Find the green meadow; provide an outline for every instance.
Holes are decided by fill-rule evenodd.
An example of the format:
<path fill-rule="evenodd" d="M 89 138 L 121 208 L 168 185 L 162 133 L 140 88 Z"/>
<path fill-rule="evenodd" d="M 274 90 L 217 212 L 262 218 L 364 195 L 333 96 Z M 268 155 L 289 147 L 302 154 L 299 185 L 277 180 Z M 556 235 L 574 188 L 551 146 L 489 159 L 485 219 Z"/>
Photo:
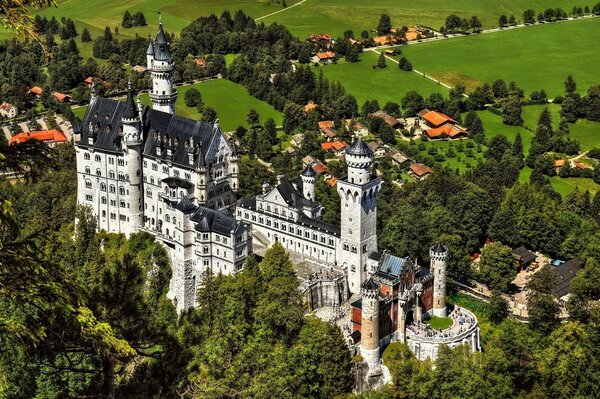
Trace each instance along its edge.
<path fill-rule="evenodd" d="M 526 3 L 512 0 L 462 0 L 458 1 L 438 0 L 380 0 L 376 1 L 354 0 L 306 0 L 305 2 L 289 10 L 264 19 L 263 22 L 278 22 L 288 27 L 290 31 L 300 37 L 306 37 L 312 33 L 328 32 L 335 37 L 341 36 L 345 30 L 352 30 L 358 35 L 363 30 L 368 30 L 376 28 L 380 14 L 387 13 L 390 17 L 394 26 L 421 24 L 437 30 L 443 25 L 447 16 L 451 14 L 469 18 L 474 15 L 478 17 L 485 28 L 490 28 L 498 25 L 498 19 L 501 14 L 508 16 L 513 13 L 519 21 L 524 10 L 530 8 L 540 11 L 549 7 L 562 7 L 565 11 L 570 12 L 573 6 L 585 6 L 579 2 L 572 0 L 531 0 Z"/>
<path fill-rule="evenodd" d="M 379 55 L 371 51 L 365 51 L 360 55 L 361 61 L 354 63 L 347 63 L 343 59 L 334 64 L 329 64 L 311 68 L 317 74 L 321 71 L 330 82 L 340 81 L 349 93 L 355 96 L 360 107 L 367 100 L 377 99 L 382 107 L 386 102 L 391 101 L 399 103 L 407 91 L 415 90 L 425 97 L 434 92 L 439 92 L 447 96 L 448 90 L 428 79 L 411 72 L 400 70 L 396 64 L 387 59 L 387 67 L 383 69 L 372 69 L 377 62 Z"/>
<path fill-rule="evenodd" d="M 538 25 L 502 32 L 468 36 L 404 47 L 403 52 L 412 63 L 415 69 L 436 77 L 453 86 L 461 84 L 470 87 L 502 78 L 508 82 L 515 81 L 528 95 L 531 91 L 544 89 L 551 98 L 564 94 L 564 81 L 570 73 L 578 84 L 578 90 L 584 93 L 589 86 L 599 82 L 598 67 L 600 63 L 600 54 L 597 50 L 597 46 L 600 41 L 600 18 L 552 24 Z"/>
<path fill-rule="evenodd" d="M 192 119 L 198 119 L 200 115 L 197 110 L 186 106 L 184 100 L 185 93 L 193 87 L 200 91 L 205 105 L 212 107 L 216 110 L 221 128 L 225 131 L 233 131 L 239 126 L 247 126 L 246 120 L 246 116 L 250 108 L 256 109 L 260 116 L 260 122 L 263 123 L 269 118 L 273 118 L 278 126 L 282 124 L 282 114 L 265 102 L 259 100 L 249 95 L 244 87 L 240 85 L 224 79 L 219 79 L 183 86 L 177 87 L 178 97 L 175 107 L 175 113 L 180 116 Z M 74 109 L 76 115 L 82 118 L 87 109 L 87 106 Z M 143 104 L 147 105 L 151 104 L 148 93 L 141 94 L 141 100 Z"/>

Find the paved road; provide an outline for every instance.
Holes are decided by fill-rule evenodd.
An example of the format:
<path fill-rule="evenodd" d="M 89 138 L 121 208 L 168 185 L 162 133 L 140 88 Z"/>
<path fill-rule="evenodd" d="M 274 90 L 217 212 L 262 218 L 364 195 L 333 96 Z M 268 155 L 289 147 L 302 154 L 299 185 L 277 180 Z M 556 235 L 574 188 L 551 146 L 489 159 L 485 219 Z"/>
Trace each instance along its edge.
<path fill-rule="evenodd" d="M 294 7 L 298 6 L 305 2 L 307 0 L 301 0 L 301 1 L 292 5 L 277 11 L 257 18 L 255 18 L 255 21 L 258 21 L 265 18 L 275 15 L 293 8 Z"/>

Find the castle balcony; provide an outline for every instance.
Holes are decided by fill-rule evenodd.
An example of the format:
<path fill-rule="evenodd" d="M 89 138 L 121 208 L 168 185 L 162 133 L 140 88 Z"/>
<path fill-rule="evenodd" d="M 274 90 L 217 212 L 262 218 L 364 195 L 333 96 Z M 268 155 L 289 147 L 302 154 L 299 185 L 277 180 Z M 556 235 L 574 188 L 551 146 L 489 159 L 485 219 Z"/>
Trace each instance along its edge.
<path fill-rule="evenodd" d="M 150 69 L 151 72 L 168 72 L 173 70 L 174 68 L 174 63 L 172 64 L 161 65 L 155 64 L 153 63 Z"/>
<path fill-rule="evenodd" d="M 476 316 L 466 309 L 455 306 L 453 310 L 449 315 L 453 323 L 449 328 L 442 330 L 435 330 L 431 328 L 423 323 L 416 323 L 406 326 L 406 337 L 417 342 L 435 344 L 451 344 L 471 339 L 473 337 L 478 337 L 477 331 L 478 327 L 478 322 Z M 473 347 L 479 348 L 479 342 Z"/>

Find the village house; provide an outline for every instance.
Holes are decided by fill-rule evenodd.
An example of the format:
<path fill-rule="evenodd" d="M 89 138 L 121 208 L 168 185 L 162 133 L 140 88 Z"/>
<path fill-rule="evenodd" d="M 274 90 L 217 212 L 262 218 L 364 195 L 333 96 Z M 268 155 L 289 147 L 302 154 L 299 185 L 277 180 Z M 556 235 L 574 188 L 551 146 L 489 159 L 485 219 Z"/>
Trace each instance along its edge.
<path fill-rule="evenodd" d="M 431 173 L 433 173 L 432 169 L 425 165 L 423 164 L 415 163 L 410 165 L 409 170 L 409 175 L 413 177 L 418 180 L 423 180 L 428 177 Z"/>
<path fill-rule="evenodd" d="M 332 121 L 319 121 L 318 124 L 319 129 L 327 141 L 331 141 L 335 140 L 338 136 L 338 134 L 334 129 L 334 122 Z"/>
<path fill-rule="evenodd" d="M 317 109 L 318 105 L 313 101 L 309 101 L 304 107 L 304 112 L 307 113 L 316 109 Z"/>
<path fill-rule="evenodd" d="M 386 150 L 381 141 L 372 141 L 367 144 L 371 149 L 373 152 L 375 158 L 380 158 L 385 156 L 386 154 Z"/>
<path fill-rule="evenodd" d="M 203 58 L 195 58 L 194 61 L 197 67 L 198 66 L 200 68 L 205 68 L 206 66 L 206 60 Z"/>
<path fill-rule="evenodd" d="M 331 63 L 335 61 L 336 57 L 335 53 L 330 51 L 318 53 L 315 56 L 314 55 L 312 61 L 316 63 L 323 63 L 321 64 L 327 63 Z"/>
<path fill-rule="evenodd" d="M 51 93 L 56 100 L 57 101 L 61 103 L 66 102 L 70 102 L 71 98 L 67 95 L 62 93 L 56 92 Z"/>
<path fill-rule="evenodd" d="M 38 86 L 33 86 L 35 87 L 30 88 L 28 92 L 29 94 L 33 94 L 34 96 L 38 97 L 43 93 L 43 89 L 42 88 Z"/>
<path fill-rule="evenodd" d="M 513 256 L 516 262 L 517 262 L 521 269 L 524 269 L 536 260 L 536 255 L 532 252 L 523 246 L 518 247 L 512 250 Z"/>
<path fill-rule="evenodd" d="M 557 284 L 552 293 L 556 298 L 564 301 L 568 300 L 570 292 L 571 284 L 573 279 L 582 268 L 581 260 L 574 258 L 556 267 L 552 266 L 552 269 L 556 276 Z"/>
<path fill-rule="evenodd" d="M 304 135 L 300 133 L 299 133 L 297 134 L 296 134 L 292 137 L 291 142 L 292 146 L 299 147 L 301 146 L 302 142 L 304 139 Z"/>
<path fill-rule="evenodd" d="M 18 108 L 15 106 L 7 102 L 3 102 L 0 106 L 0 115 L 6 118 L 13 118 L 17 116 L 18 114 Z"/>
<path fill-rule="evenodd" d="M 348 119 L 345 121 L 345 125 L 346 131 L 347 131 L 358 137 L 364 137 L 368 135 L 369 133 L 368 128 L 358 121 L 354 121 L 354 125 L 350 126 L 352 122 L 352 119 Z"/>
<path fill-rule="evenodd" d="M 321 146 L 324 151 L 330 151 L 334 152 L 336 156 L 340 156 L 344 154 L 344 149 L 349 146 L 348 145 L 345 141 L 330 141 L 332 142 L 327 142 L 321 143 Z"/>
<path fill-rule="evenodd" d="M 383 118 L 386 123 L 392 128 L 397 130 L 403 128 L 405 124 L 405 122 L 406 121 L 395 118 L 392 116 L 381 110 L 380 110 L 370 115 L 376 117 Z"/>
<path fill-rule="evenodd" d="M 418 113 L 418 117 L 421 123 L 421 127 L 425 135 L 431 140 L 448 138 L 453 139 L 468 137 L 468 132 L 458 124 L 458 122 L 452 118 L 440 112 L 424 109 Z"/>
<path fill-rule="evenodd" d="M 588 166 L 583 163 L 584 162 L 579 161 L 575 161 L 573 164 L 577 169 L 582 170 L 588 169 Z"/>
<path fill-rule="evenodd" d="M 329 49 L 333 43 L 332 38 L 329 34 L 313 34 L 308 37 L 307 41 L 317 44 L 322 48 L 327 49 Z"/>
<path fill-rule="evenodd" d="M 402 152 L 395 152 L 391 157 L 393 162 L 399 167 L 397 168 L 403 169 L 410 165 L 412 162 L 412 160 Z"/>
<path fill-rule="evenodd" d="M 140 65 L 136 65 L 132 67 L 132 70 L 136 72 L 141 73 L 145 72 L 147 69 L 147 67 L 145 66 Z"/>
<path fill-rule="evenodd" d="M 307 166 L 312 164 L 316 162 L 317 160 L 311 156 L 310 155 L 306 155 L 306 156 L 302 158 L 303 167 L 307 167 Z"/>
<path fill-rule="evenodd" d="M 9 144 L 15 144 L 24 142 L 33 139 L 41 141 L 47 144 L 48 146 L 53 147 L 57 144 L 67 142 L 69 141 L 67 137 L 64 133 L 60 131 L 55 129 L 45 130 L 30 132 L 23 132 L 19 133 L 14 136 L 9 140 Z"/>

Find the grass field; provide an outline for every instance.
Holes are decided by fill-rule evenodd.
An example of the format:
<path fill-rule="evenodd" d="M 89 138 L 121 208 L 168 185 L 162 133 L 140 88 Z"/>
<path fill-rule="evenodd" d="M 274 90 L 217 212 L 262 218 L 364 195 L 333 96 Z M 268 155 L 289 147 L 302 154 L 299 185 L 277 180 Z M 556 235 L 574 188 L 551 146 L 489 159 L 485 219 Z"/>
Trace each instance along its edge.
<path fill-rule="evenodd" d="M 430 155 L 428 151 L 432 146 L 436 149 L 438 154 L 441 154 L 445 156 L 445 160 L 439 163 L 442 165 L 449 168 L 453 171 L 458 169 L 461 174 L 478 164 L 483 158 L 483 151 L 486 149 L 482 147 L 482 152 L 478 153 L 476 149 L 476 145 L 471 141 L 474 145 L 474 147 L 470 149 L 471 156 L 468 156 L 469 150 L 466 146 L 471 140 L 461 140 L 459 141 L 429 141 L 423 142 L 426 149 L 420 152 L 424 155 Z M 456 155 L 455 157 L 450 157 L 446 156 L 447 152 L 450 147 L 452 147 Z M 458 148 L 461 144 L 464 148 L 463 152 L 460 152 Z M 416 140 L 419 144 L 422 140 Z"/>
<path fill-rule="evenodd" d="M 175 113 L 180 116 L 192 119 L 199 119 L 199 112 L 194 108 L 186 107 L 184 100 L 185 92 L 193 87 L 200 91 L 205 105 L 213 107 L 217 112 L 221 128 L 226 131 L 231 131 L 236 129 L 240 125 L 247 126 L 246 120 L 246 116 L 250 108 L 256 109 L 260 116 L 260 122 L 263 123 L 269 118 L 273 118 L 278 126 L 282 124 L 282 114 L 266 103 L 250 96 L 244 87 L 240 85 L 224 79 L 213 80 L 186 86 L 181 86 L 177 88 L 178 96 Z M 74 110 L 75 114 L 81 118 L 85 113 L 88 107 L 79 107 Z M 148 94 L 146 93 L 141 95 L 142 104 L 151 105 Z"/>
<path fill-rule="evenodd" d="M 432 329 L 439 330 L 443 330 L 448 328 L 452 325 L 453 321 L 450 317 L 442 317 L 434 316 L 430 319 L 425 321 L 426 324 L 430 325 Z"/>
<path fill-rule="evenodd" d="M 584 6 L 579 2 L 572 0 L 531 0 L 526 3 L 510 0 L 462 0 L 458 1 L 438 0 L 407 0 L 401 1 L 391 0 L 366 1 L 362 0 L 307 0 L 301 5 L 263 20 L 265 22 L 277 22 L 286 25 L 292 32 L 300 37 L 306 37 L 312 33 L 328 32 L 335 37 L 341 36 L 344 31 L 350 29 L 357 35 L 363 30 L 369 30 L 376 27 L 381 14 L 386 13 L 391 16 L 392 24 L 396 26 L 420 24 L 436 29 L 443 25 L 446 17 L 451 14 L 469 18 L 474 15 L 478 16 L 485 28 L 493 27 L 498 25 L 498 19 L 501 14 L 509 15 L 514 14 L 517 20 L 521 20 L 522 12 L 527 8 L 533 8 L 539 11 L 549 7 L 563 7 L 568 13 L 574 6 Z"/>
<path fill-rule="evenodd" d="M 484 110 L 485 111 L 478 111 L 477 113 L 482 121 L 486 138 L 490 139 L 495 136 L 504 134 L 511 143 L 514 142 L 516 135 L 520 133 L 522 140 L 525 154 L 528 153 L 533 135 L 532 132 L 522 127 L 511 126 L 503 124 L 501 117 L 488 111 Z"/>
<path fill-rule="evenodd" d="M 349 93 L 356 97 L 359 107 L 367 100 L 377 99 L 382 108 L 387 101 L 400 102 L 405 93 L 411 90 L 415 90 L 425 96 L 437 91 L 447 96 L 448 89 L 414 73 L 400 70 L 397 65 L 388 59 L 386 69 L 373 69 L 372 66 L 376 64 L 379 55 L 371 51 L 366 51 L 361 54 L 361 61 L 356 63 L 347 63 L 341 59 L 338 63 L 325 65 L 318 68 L 310 68 L 317 74 L 321 71 L 331 82 L 340 81 Z"/>
<path fill-rule="evenodd" d="M 403 52 L 412 63 L 415 69 L 437 77 L 444 78 L 451 84 L 468 84 L 473 81 L 490 83 L 499 78 L 516 82 L 527 94 L 534 90 L 544 89 L 550 97 L 564 95 L 564 81 L 569 74 L 573 75 L 580 92 L 585 92 L 589 86 L 598 82 L 597 66 L 600 62 L 600 52 L 596 51 L 600 36 L 600 19 L 590 19 L 564 23 L 535 26 L 503 32 L 484 34 L 404 47 Z"/>

